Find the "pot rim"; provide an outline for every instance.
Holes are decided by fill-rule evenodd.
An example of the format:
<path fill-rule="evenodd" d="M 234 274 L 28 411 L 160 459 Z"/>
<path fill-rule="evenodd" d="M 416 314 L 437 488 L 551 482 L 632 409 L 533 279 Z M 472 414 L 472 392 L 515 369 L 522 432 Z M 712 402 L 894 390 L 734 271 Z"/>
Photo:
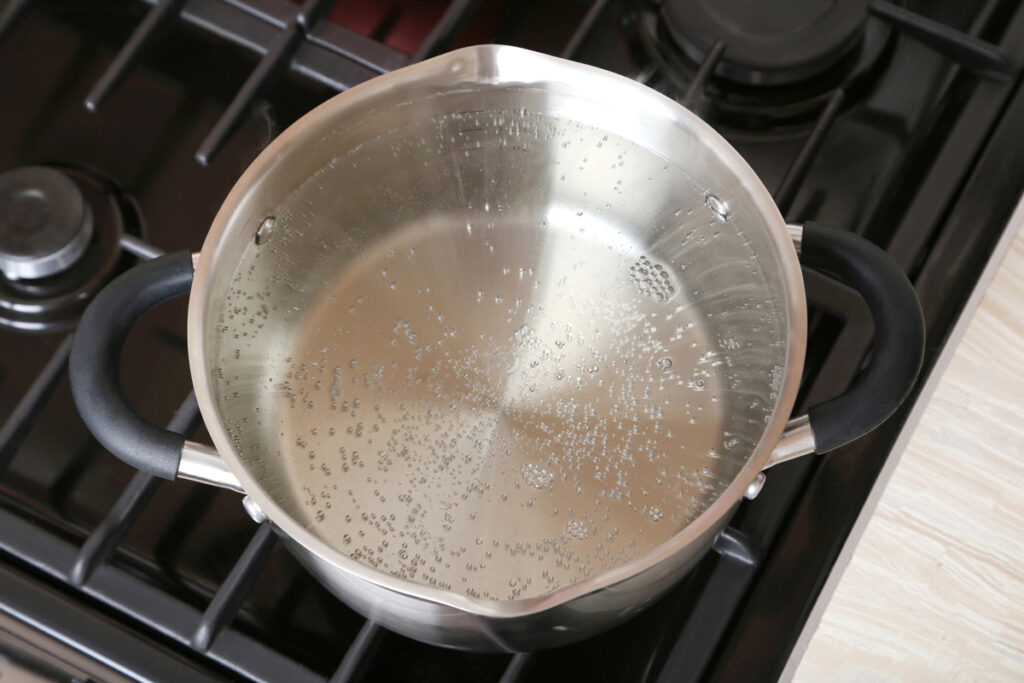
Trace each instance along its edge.
<path fill-rule="evenodd" d="M 198 405 L 218 453 L 245 490 L 277 530 L 326 563 L 350 575 L 404 595 L 447 606 L 485 618 L 514 618 L 539 613 L 635 576 L 667 560 L 720 523 L 736 505 L 756 475 L 763 470 L 789 418 L 798 391 L 806 347 L 806 310 L 800 265 L 784 221 L 770 194 L 741 155 L 708 124 L 673 100 L 629 78 L 594 67 L 515 47 L 496 45 L 482 45 L 463 48 L 375 78 L 326 101 L 291 125 L 254 160 L 231 190 L 214 219 L 199 256 L 189 302 L 187 335 L 190 369 Z M 657 547 L 617 567 L 535 598 L 502 601 L 478 598 L 400 578 L 350 558 L 303 526 L 267 494 L 235 451 L 217 409 L 207 371 L 206 341 L 211 272 L 227 238 L 233 215 L 255 185 L 305 140 L 345 117 L 346 110 L 375 97 L 377 93 L 410 80 L 446 87 L 456 84 L 535 85 L 554 84 L 601 88 L 608 102 L 629 102 L 631 107 L 693 132 L 734 175 L 769 227 L 770 239 L 783 273 L 788 329 L 786 362 L 775 406 L 753 453 L 725 491 L 693 521 Z"/>

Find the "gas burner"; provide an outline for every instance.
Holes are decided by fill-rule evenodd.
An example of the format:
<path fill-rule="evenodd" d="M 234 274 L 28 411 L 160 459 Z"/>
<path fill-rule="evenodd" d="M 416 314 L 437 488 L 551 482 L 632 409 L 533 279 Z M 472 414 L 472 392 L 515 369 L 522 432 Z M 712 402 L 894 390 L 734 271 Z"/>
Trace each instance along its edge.
<path fill-rule="evenodd" d="M 0 272 L 10 280 L 43 278 L 66 270 L 82 256 L 93 232 L 91 211 L 85 202 L 80 191 L 68 177 L 55 169 L 39 166 L 16 168 L 0 175 Z"/>
<path fill-rule="evenodd" d="M 660 2 L 642 1 L 623 15 L 623 25 L 632 54 L 646 69 L 647 82 L 722 124 L 736 128 L 755 129 L 812 123 L 839 89 L 843 89 L 848 97 L 870 84 L 883 67 L 892 32 L 885 23 L 868 17 L 867 1 L 792 0 L 782 3 L 747 3 L 740 0 L 664 0 Z M 687 92 L 706 60 L 711 66 L 699 95 Z"/>
<path fill-rule="evenodd" d="M 750 85 L 785 85 L 799 82 L 826 72 L 855 50 L 867 24 L 867 0 L 787 0 L 783 2 L 750 2 L 746 0 L 664 0 L 661 11 L 664 26 L 676 45 L 691 59 L 700 63 L 719 40 L 725 43 L 725 52 L 715 68 L 715 74 L 735 82 Z"/>
<path fill-rule="evenodd" d="M 0 173 L 0 325 L 28 332 L 47 332 L 71 329 L 90 298 L 122 267 L 121 236 L 126 232 L 138 232 L 141 222 L 136 206 L 108 180 L 87 170 L 71 167 L 27 166 Z"/>

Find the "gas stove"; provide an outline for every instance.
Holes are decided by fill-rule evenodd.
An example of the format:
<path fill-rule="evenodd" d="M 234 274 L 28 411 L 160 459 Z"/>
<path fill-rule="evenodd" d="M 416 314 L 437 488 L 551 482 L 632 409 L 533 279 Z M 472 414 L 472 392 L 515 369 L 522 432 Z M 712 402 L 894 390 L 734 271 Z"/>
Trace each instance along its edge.
<path fill-rule="evenodd" d="M 949 350 L 955 329 L 1024 189 L 1024 98 L 1019 89 L 1024 46 L 1024 7 L 1016 1 L 957 2 L 795 1 L 763 8 L 731 0 L 493 2 L 281 0 L 10 0 L 0 6 L 0 221 L 0 673 L 64 680 L 217 680 L 300 681 L 413 680 L 536 681 L 571 677 L 621 681 L 772 680 L 786 673 L 880 489 L 896 461 L 909 423 L 923 407 L 920 388 Z M 430 647 L 391 633 L 349 610 L 306 573 L 268 529 L 249 520 L 235 494 L 134 472 L 104 451 L 85 430 L 71 399 L 65 367 L 76 320 L 96 290 L 137 261 L 178 249 L 198 250 L 217 209 L 238 176 L 276 134 L 323 99 L 375 76 L 461 45 L 502 42 L 579 60 L 632 77 L 684 103 L 710 123 L 741 152 L 771 191 L 788 222 L 822 221 L 865 235 L 886 249 L 913 280 L 924 310 L 929 342 L 920 387 L 896 416 L 869 436 L 824 457 L 797 459 L 772 469 L 757 499 L 744 503 L 709 555 L 675 588 L 646 612 L 611 632 L 575 645 L 537 653 L 475 654 Z M 143 416 L 202 441 L 206 439 L 191 390 L 185 347 L 185 303 L 177 300 L 148 313 L 130 336 L 121 365 L 126 394 Z M 805 270 L 809 309 L 809 351 L 797 411 L 844 390 L 871 352 L 871 323 L 865 306 L 849 289 Z"/>

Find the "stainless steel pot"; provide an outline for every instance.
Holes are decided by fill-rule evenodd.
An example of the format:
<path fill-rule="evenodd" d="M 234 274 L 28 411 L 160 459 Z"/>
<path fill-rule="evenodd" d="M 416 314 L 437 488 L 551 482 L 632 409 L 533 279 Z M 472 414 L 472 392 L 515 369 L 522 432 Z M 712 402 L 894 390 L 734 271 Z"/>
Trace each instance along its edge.
<path fill-rule="evenodd" d="M 484 46 L 460 50 L 362 84 L 318 107 L 282 134 L 247 170 L 225 201 L 197 258 L 183 252 L 146 263 L 121 276 L 92 303 L 82 320 L 71 357 L 73 394 L 86 423 L 108 450 L 139 469 L 244 491 L 249 514 L 271 523 L 304 564 L 350 606 L 387 627 L 423 641 L 460 648 L 512 651 L 558 645 L 593 634 L 638 612 L 681 577 L 709 547 L 744 495 L 756 495 L 767 467 L 796 455 L 830 450 L 874 428 L 899 405 L 916 376 L 923 345 L 922 317 L 911 286 L 879 249 L 845 232 L 819 226 L 787 227 L 762 184 L 736 151 L 695 115 L 645 86 L 601 70 L 510 47 Z M 116 362 L 129 327 L 147 307 L 189 292 L 188 345 L 193 384 L 215 451 L 146 423 L 124 402 Z M 824 269 L 860 290 L 873 312 L 877 333 L 872 363 L 850 392 L 790 421 L 805 352 L 806 316 L 798 251 L 806 264 Z"/>

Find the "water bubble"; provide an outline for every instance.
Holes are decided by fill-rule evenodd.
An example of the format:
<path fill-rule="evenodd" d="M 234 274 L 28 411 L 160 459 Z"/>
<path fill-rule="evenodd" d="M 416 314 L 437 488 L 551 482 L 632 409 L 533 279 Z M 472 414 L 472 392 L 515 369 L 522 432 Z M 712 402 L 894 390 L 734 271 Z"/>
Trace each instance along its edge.
<path fill-rule="evenodd" d="M 641 255 L 629 270 L 629 276 L 639 294 L 660 302 L 665 301 L 674 295 L 676 290 L 670 278 L 667 270 L 660 264 L 653 263 L 646 255 Z"/>
<path fill-rule="evenodd" d="M 525 482 L 530 486 L 537 489 L 549 489 L 556 475 L 552 472 L 533 463 L 526 463 L 521 469 L 521 473 Z"/>
<path fill-rule="evenodd" d="M 578 540 L 585 540 L 589 535 L 585 522 L 575 520 L 567 522 L 566 533 L 571 537 Z"/>

